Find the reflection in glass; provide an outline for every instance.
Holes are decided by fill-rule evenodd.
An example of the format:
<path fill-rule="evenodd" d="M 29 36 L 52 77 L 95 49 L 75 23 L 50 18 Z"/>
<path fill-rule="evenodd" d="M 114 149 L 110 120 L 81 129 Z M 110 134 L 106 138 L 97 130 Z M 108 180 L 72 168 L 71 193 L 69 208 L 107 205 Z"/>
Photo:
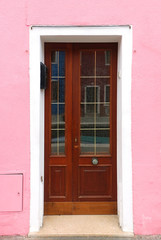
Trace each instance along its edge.
<path fill-rule="evenodd" d="M 58 51 L 53 51 L 51 54 L 51 63 L 57 63 L 57 61 Z"/>
<path fill-rule="evenodd" d="M 51 83 L 51 101 L 53 102 L 57 102 L 57 98 L 58 98 L 57 94 L 58 90 L 58 80 L 56 79 L 57 80 L 54 79 Z"/>
<path fill-rule="evenodd" d="M 94 131 L 92 130 L 83 130 L 82 129 L 80 138 L 81 144 L 81 151 L 84 153 L 93 153 L 94 151 Z"/>
<path fill-rule="evenodd" d="M 65 52 L 63 51 L 53 51 L 51 55 L 51 153 L 54 155 L 60 155 L 65 154 Z"/>
<path fill-rule="evenodd" d="M 81 57 L 81 76 L 94 76 L 94 63 L 95 65 L 94 58 L 94 51 L 82 51 L 80 55 Z"/>
<path fill-rule="evenodd" d="M 104 104 L 99 104 L 100 110 L 100 114 L 96 116 L 96 120 L 95 124 L 96 128 L 100 128 L 105 129 L 110 128 L 110 115 L 106 113 L 107 106 L 110 110 L 110 105 L 107 105 L 103 103 Z"/>
<path fill-rule="evenodd" d="M 96 54 L 96 76 L 110 76 L 110 51 L 97 51 Z"/>
<path fill-rule="evenodd" d="M 108 130 L 107 128 L 105 132 L 105 130 L 96 130 L 96 152 L 99 153 L 110 153 L 110 129 Z"/>
<path fill-rule="evenodd" d="M 56 76 L 61 77 L 59 76 L 64 77 L 65 75 L 65 52 L 63 51 L 54 51 L 53 53 L 52 51 L 51 64 L 51 76 L 54 77 L 58 77 Z M 55 53 L 55 57 L 54 55 Z"/>
<path fill-rule="evenodd" d="M 81 111 L 80 136 L 80 144 L 81 154 L 94 154 L 92 155 L 101 154 L 110 154 L 110 51 L 98 51 L 92 50 L 90 51 L 81 51 L 81 64 L 80 68 L 81 72 Z M 89 61 L 86 60 L 89 59 Z"/>
<path fill-rule="evenodd" d="M 110 51 L 105 51 L 105 65 L 110 65 Z"/>
<path fill-rule="evenodd" d="M 109 85 L 105 85 L 105 89 L 103 90 L 105 90 L 104 94 L 105 102 L 108 102 L 106 103 L 110 102 L 110 85 L 108 84 Z"/>
<path fill-rule="evenodd" d="M 52 122 L 51 120 L 52 128 L 56 129 L 57 128 L 62 128 L 62 125 L 64 129 L 65 127 L 65 114 L 64 116 L 65 108 L 65 104 L 63 103 L 64 104 L 60 103 L 54 103 L 52 104 L 51 105 L 51 114 L 52 112 L 51 118 Z M 59 120 L 59 121 L 56 120 L 60 119 Z"/>
<path fill-rule="evenodd" d="M 51 133 L 51 152 L 55 155 L 59 155 L 64 154 L 65 148 L 65 131 L 63 130 L 52 130 Z"/>

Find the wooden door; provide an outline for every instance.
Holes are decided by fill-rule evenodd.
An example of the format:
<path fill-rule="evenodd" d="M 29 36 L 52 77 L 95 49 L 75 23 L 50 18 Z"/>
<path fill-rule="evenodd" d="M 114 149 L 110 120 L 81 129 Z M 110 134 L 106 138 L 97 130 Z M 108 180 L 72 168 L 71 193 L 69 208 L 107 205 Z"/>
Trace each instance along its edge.
<path fill-rule="evenodd" d="M 117 200 L 116 185 L 116 97 L 117 55 L 117 44 L 63 44 L 49 43 L 45 45 L 45 60 L 48 70 L 48 84 L 45 96 L 45 214 L 117 214 L 116 202 Z"/>

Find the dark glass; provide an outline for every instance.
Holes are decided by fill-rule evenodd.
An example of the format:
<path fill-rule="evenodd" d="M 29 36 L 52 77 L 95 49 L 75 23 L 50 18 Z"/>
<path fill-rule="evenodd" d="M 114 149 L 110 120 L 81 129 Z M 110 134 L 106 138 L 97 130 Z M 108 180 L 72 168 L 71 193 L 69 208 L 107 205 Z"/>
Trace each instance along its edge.
<path fill-rule="evenodd" d="M 59 102 L 64 103 L 65 101 L 65 78 L 60 78 L 59 81 Z"/>
<path fill-rule="evenodd" d="M 55 102 L 59 102 L 64 103 L 65 101 L 65 78 L 53 78 L 51 82 L 51 99 L 52 103 Z"/>
<path fill-rule="evenodd" d="M 94 112 L 91 111 L 89 114 L 89 111 L 88 106 L 90 105 L 82 104 L 81 105 L 81 128 L 85 129 L 88 128 L 94 128 Z M 93 106 L 92 104 L 91 106 Z"/>
<path fill-rule="evenodd" d="M 51 133 L 51 153 L 54 155 L 63 155 L 65 151 L 65 131 L 63 130 L 52 130 Z"/>
<path fill-rule="evenodd" d="M 65 51 L 59 51 L 59 76 L 63 76 L 64 78 L 65 74 Z"/>
<path fill-rule="evenodd" d="M 110 126 L 110 105 L 108 105 L 105 103 L 103 104 L 99 104 L 99 114 L 97 114 L 96 119 L 96 128 L 109 128 Z"/>
<path fill-rule="evenodd" d="M 51 130 L 51 153 L 56 155 L 57 153 L 57 131 L 53 130 Z"/>
<path fill-rule="evenodd" d="M 52 79 L 51 86 L 51 102 L 54 103 L 52 102 L 57 102 L 58 98 L 58 79 L 54 79 L 53 81 Z"/>
<path fill-rule="evenodd" d="M 62 155 L 64 154 L 65 150 L 65 130 L 60 130 L 59 133 L 59 154 Z"/>
<path fill-rule="evenodd" d="M 105 51 L 105 65 L 111 64 L 110 63 L 110 51 Z"/>
<path fill-rule="evenodd" d="M 97 130 L 96 133 L 96 153 L 99 154 L 109 154 L 110 152 L 110 130 Z"/>
<path fill-rule="evenodd" d="M 95 110 L 95 104 L 86 104 L 86 113 L 89 114 L 93 114 Z"/>
<path fill-rule="evenodd" d="M 56 52 L 52 52 L 51 59 L 51 77 L 58 77 L 56 76 L 61 77 L 59 76 L 64 77 L 65 77 L 65 51 L 54 51 Z"/>
<path fill-rule="evenodd" d="M 52 51 L 51 56 L 51 63 L 56 63 L 57 61 L 57 57 L 58 51 Z"/>
<path fill-rule="evenodd" d="M 80 143 L 81 153 L 84 154 L 88 154 L 86 153 L 93 154 L 94 152 L 94 131 L 92 130 L 82 130 L 81 133 L 80 139 Z"/>
<path fill-rule="evenodd" d="M 96 76 L 110 76 L 110 52 L 108 51 L 96 51 Z"/>
<path fill-rule="evenodd" d="M 81 76 L 94 76 L 94 72 L 95 56 L 95 51 L 82 51 L 81 54 Z"/>
<path fill-rule="evenodd" d="M 94 83 L 94 78 L 81 78 L 81 102 L 85 102 L 90 101 L 91 103 L 93 97 L 93 101 L 94 99 L 94 92 L 93 88 L 95 84 Z M 90 96 L 90 94 L 88 93 L 92 92 L 92 96 Z"/>
<path fill-rule="evenodd" d="M 86 89 L 86 101 L 87 103 L 92 102 L 98 102 L 99 98 L 98 99 L 98 94 L 99 88 L 96 86 L 87 86 Z"/>
<path fill-rule="evenodd" d="M 110 85 L 105 85 L 105 102 L 110 102 Z"/>
<path fill-rule="evenodd" d="M 54 104 L 51 104 L 52 122 L 54 122 L 56 124 L 60 125 L 62 121 L 63 122 L 64 122 L 65 125 L 65 104 L 63 103 L 64 104 L 60 103 L 61 104 L 57 103 L 52 103 Z"/>

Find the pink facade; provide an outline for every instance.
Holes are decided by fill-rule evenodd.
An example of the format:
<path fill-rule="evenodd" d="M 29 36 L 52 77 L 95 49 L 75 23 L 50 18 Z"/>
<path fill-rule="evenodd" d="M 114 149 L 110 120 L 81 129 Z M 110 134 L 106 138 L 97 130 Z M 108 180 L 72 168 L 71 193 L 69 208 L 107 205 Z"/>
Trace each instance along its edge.
<path fill-rule="evenodd" d="M 108 0 L 88 0 L 84 1 L 72 0 L 42 0 L 38 1 L 34 0 L 15 0 L 17 1 L 2 0 L 0 8 L 1 41 L 0 48 L 1 57 L 0 66 L 1 78 L 0 111 L 1 115 L 0 120 L 0 174 L 23 174 L 23 205 L 23 210 L 19 211 L 8 208 L 8 211 L 0 211 L 0 235 L 12 235 L 16 234 L 25 235 L 29 233 L 30 200 L 30 125 L 29 58 L 29 27 L 32 25 L 72 25 L 70 26 L 81 25 L 85 26 L 92 25 L 133 25 L 133 49 L 132 72 L 132 151 L 133 173 L 133 212 L 134 234 L 161 234 L 161 127 L 161 69 L 160 65 L 161 51 L 161 33 L 160 29 L 161 23 L 161 18 L 160 14 L 161 4 L 159 0 L 148 1 Z M 9 205 L 10 199 L 6 199 L 6 205 Z M 11 185 L 5 191 L 10 191 Z"/>

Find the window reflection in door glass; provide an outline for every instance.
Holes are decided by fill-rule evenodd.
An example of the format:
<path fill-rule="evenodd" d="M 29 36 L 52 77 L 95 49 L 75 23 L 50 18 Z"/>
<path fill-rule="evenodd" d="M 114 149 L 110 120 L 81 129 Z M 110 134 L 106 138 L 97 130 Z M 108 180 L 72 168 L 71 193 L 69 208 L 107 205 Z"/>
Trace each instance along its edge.
<path fill-rule="evenodd" d="M 81 63 L 80 67 L 81 79 L 81 111 L 80 134 L 80 144 L 81 154 L 94 154 L 92 155 L 101 154 L 110 154 L 110 51 L 96 50 L 83 50 L 81 53 Z"/>
<path fill-rule="evenodd" d="M 51 154 L 56 155 L 64 155 L 65 153 L 65 51 L 53 51 L 51 54 Z"/>

